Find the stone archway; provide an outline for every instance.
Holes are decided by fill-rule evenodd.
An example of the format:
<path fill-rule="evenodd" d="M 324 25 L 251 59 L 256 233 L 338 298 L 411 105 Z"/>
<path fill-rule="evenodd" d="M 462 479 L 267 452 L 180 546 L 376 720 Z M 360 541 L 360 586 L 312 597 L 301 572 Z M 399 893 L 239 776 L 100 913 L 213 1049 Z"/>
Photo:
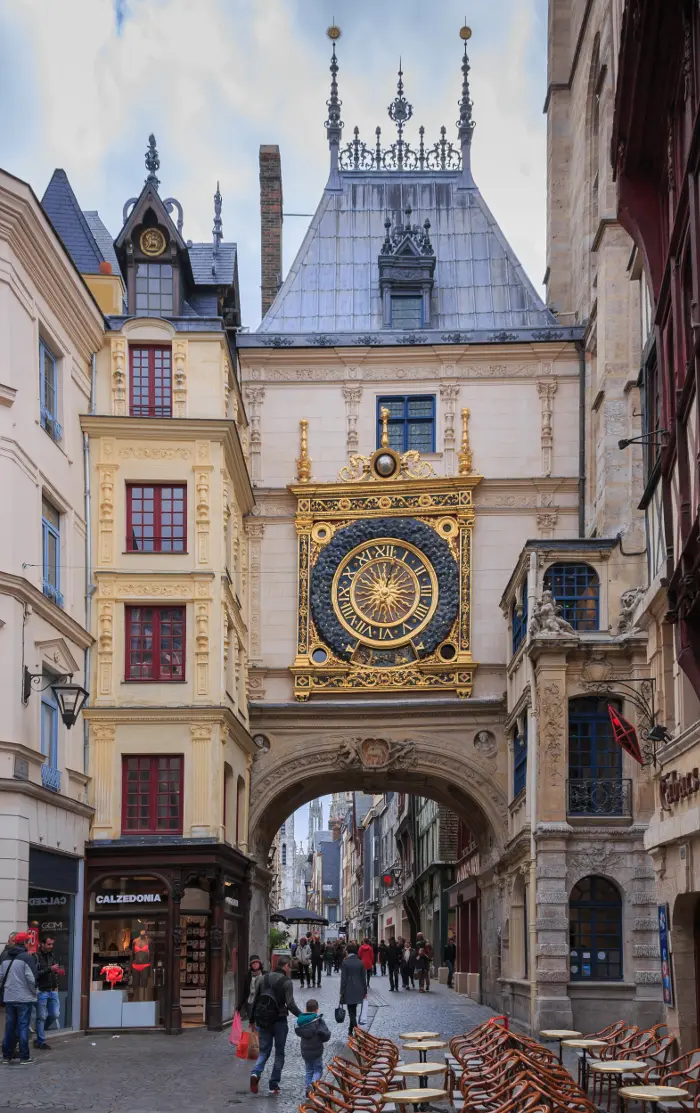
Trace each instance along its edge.
<path fill-rule="evenodd" d="M 460 730 L 355 732 L 348 730 L 327 733 L 310 725 L 302 736 L 298 725 L 287 724 L 258 737 L 269 749 L 259 751 L 253 763 L 250 792 L 249 847 L 257 866 L 251 897 L 251 948 L 260 953 L 268 930 L 267 873 L 268 852 L 276 831 L 294 810 L 317 795 L 356 790 L 375 792 L 391 790 L 429 797 L 449 807 L 469 825 L 483 851 L 482 863 L 498 861 L 508 836 L 504 749 L 492 731 L 460 725 Z"/>

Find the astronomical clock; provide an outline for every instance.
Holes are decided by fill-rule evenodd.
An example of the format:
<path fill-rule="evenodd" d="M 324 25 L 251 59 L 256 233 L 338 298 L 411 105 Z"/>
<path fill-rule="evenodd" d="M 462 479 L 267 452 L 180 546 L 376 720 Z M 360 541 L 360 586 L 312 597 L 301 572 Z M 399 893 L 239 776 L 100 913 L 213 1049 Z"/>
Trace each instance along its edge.
<path fill-rule="evenodd" d="M 298 612 L 297 653 L 292 667 L 296 700 L 308 700 L 312 695 L 348 692 L 455 691 L 461 698 L 471 696 L 475 666 L 471 651 L 471 602 L 473 491 L 482 477 L 472 474 L 465 416 L 459 476 L 440 478 L 415 450 L 400 454 L 389 447 L 385 418 L 381 446 L 370 458 L 354 454 L 333 484 L 313 484 L 307 449 L 307 422 L 301 422 L 301 454 L 297 462 L 300 483 L 289 487 L 297 499 L 296 528 L 298 536 Z"/>

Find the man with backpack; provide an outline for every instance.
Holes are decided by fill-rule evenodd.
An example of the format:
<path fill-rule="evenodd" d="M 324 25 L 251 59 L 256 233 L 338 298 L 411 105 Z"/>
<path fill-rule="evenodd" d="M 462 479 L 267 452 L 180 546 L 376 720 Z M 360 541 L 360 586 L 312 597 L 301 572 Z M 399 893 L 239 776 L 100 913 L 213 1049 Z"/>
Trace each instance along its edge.
<path fill-rule="evenodd" d="M 252 1093 L 258 1093 L 260 1077 L 274 1047 L 274 1062 L 269 1081 L 270 1094 L 278 1094 L 280 1080 L 285 1058 L 285 1046 L 288 1034 L 287 1016 L 289 1012 L 298 1017 L 302 1013 L 294 1001 L 293 986 L 290 975 L 291 967 L 288 959 L 279 958 L 274 973 L 266 973 L 258 983 L 251 1011 L 251 1023 L 259 1030 L 259 1055 L 250 1077 L 250 1089 Z"/>

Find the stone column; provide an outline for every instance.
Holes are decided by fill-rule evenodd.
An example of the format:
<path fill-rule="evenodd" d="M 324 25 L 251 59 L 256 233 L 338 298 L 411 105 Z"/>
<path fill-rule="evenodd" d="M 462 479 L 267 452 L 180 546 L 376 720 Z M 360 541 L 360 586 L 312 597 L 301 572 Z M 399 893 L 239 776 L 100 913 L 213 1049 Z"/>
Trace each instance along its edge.
<path fill-rule="evenodd" d="M 210 754 L 212 735 L 212 727 L 207 724 L 190 725 L 192 741 L 192 769 L 191 782 L 192 786 L 190 803 L 191 815 L 191 838 L 208 838 L 211 834 L 210 819 Z"/>
<path fill-rule="evenodd" d="M 102 722 L 95 722 L 90 724 L 91 755 L 95 813 L 91 833 L 91 839 L 112 838 L 116 832 L 113 802 L 113 790 L 115 781 L 114 752 L 116 729 L 114 725 Z"/>
<path fill-rule="evenodd" d="M 456 474 L 456 444 L 455 421 L 456 403 L 460 393 L 460 384 L 443 383 L 440 388 L 440 394 L 444 404 L 444 475 L 448 477 Z"/>

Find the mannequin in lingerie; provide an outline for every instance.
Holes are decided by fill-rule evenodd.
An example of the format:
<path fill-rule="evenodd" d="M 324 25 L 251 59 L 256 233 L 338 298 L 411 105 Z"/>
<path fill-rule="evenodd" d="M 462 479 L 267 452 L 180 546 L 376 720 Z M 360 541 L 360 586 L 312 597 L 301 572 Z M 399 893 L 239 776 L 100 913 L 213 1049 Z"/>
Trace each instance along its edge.
<path fill-rule="evenodd" d="M 131 966 L 132 974 L 132 985 L 134 992 L 134 1000 L 146 1000 L 145 990 L 148 985 L 152 962 L 150 941 L 145 928 L 141 928 L 138 936 L 133 939 L 131 944 L 132 956 Z"/>

